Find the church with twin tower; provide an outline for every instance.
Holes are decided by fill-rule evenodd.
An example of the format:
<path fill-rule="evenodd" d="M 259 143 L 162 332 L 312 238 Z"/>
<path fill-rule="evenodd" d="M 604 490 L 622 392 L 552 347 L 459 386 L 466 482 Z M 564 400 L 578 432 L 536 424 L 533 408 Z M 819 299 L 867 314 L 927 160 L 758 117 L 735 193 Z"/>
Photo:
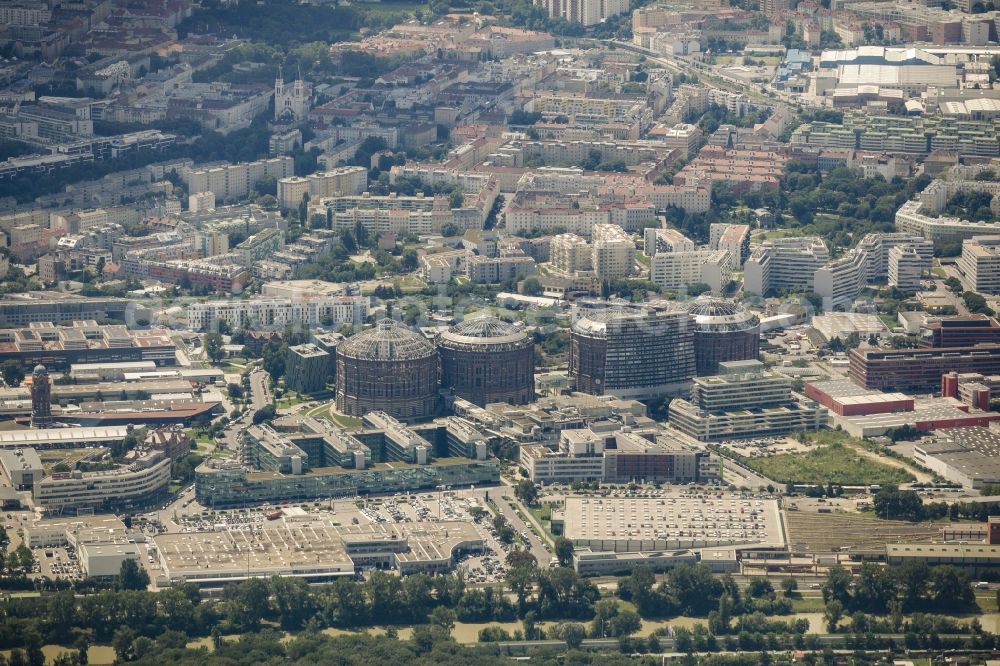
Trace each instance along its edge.
<path fill-rule="evenodd" d="M 300 74 L 295 81 L 287 85 L 284 83 L 282 71 L 279 67 L 278 77 L 275 82 L 274 98 L 275 104 L 275 122 L 284 123 L 298 123 L 304 121 L 311 108 L 311 85 L 302 79 Z"/>

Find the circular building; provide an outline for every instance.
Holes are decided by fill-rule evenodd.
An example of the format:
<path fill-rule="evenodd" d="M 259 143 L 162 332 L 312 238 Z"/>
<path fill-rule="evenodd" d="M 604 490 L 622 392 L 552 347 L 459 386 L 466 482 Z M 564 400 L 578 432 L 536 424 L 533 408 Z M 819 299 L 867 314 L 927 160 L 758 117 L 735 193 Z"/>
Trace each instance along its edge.
<path fill-rule="evenodd" d="M 687 309 L 692 321 L 697 375 L 702 376 L 718 374 L 720 362 L 758 359 L 760 343 L 760 322 L 758 317 L 735 302 L 717 298 L 700 298 L 691 303 Z"/>
<path fill-rule="evenodd" d="M 569 371 L 576 383 L 577 390 L 597 395 L 606 394 L 636 399 L 679 394 L 687 390 L 694 371 L 693 339 L 686 312 L 645 307 L 612 307 L 587 312 L 572 324 L 570 332 Z"/>
<path fill-rule="evenodd" d="M 439 371 L 439 359 L 435 347 L 418 333 L 391 319 L 381 319 L 374 327 L 353 336 L 337 347 L 336 407 L 342 414 L 359 417 L 371 411 L 383 411 L 400 420 L 411 421 L 434 417 L 437 410 Z"/>
<path fill-rule="evenodd" d="M 492 403 L 526 404 L 534 400 L 534 347 L 532 338 L 519 327 L 505 322 L 494 316 L 488 315 L 464 320 L 440 335 L 438 342 L 442 373 L 442 388 L 450 389 L 458 396 L 480 406 Z"/>

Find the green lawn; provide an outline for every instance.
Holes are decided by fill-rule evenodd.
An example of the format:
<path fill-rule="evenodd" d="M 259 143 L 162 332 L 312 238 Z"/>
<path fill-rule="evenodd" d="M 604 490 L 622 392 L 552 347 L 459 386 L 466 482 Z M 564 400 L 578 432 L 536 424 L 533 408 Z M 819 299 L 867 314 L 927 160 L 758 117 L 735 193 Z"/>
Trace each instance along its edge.
<path fill-rule="evenodd" d="M 331 413 L 330 414 L 330 418 L 335 422 L 343 427 L 348 429 L 359 428 L 363 425 L 362 419 L 354 417 Z"/>
<path fill-rule="evenodd" d="M 883 313 L 878 315 L 880 320 L 890 329 L 890 331 L 894 328 L 899 327 L 900 323 L 896 317 L 890 314 Z"/>
<path fill-rule="evenodd" d="M 792 607 L 794 612 L 798 613 L 821 612 L 825 611 L 825 604 L 821 596 L 802 596 L 797 598 L 792 598 Z M 817 592 L 809 589 L 809 593 L 814 594 Z M 799 595 L 804 593 L 800 590 Z"/>
<path fill-rule="evenodd" d="M 787 229 L 773 229 L 758 235 L 754 235 L 752 239 L 758 243 L 767 240 L 772 240 L 790 237 L 797 237 L 802 235 L 801 233 L 795 230 Z"/>
<path fill-rule="evenodd" d="M 636 256 L 637 261 L 645 266 L 645 267 L 650 268 L 651 264 L 651 258 L 643 253 L 637 251 Z"/>
<path fill-rule="evenodd" d="M 354 4 L 354 7 L 367 14 L 379 15 L 381 16 L 401 14 L 413 15 L 418 9 L 425 14 L 429 14 L 429 3 L 425 2 L 414 2 L 396 1 L 394 2 L 382 2 L 360 3 Z"/>
<path fill-rule="evenodd" d="M 311 409 L 306 412 L 309 416 L 326 419 L 335 423 L 347 429 L 359 428 L 363 425 L 363 421 L 359 418 L 342 415 L 332 411 L 330 404 L 324 404 Z"/>
<path fill-rule="evenodd" d="M 780 483 L 832 484 L 843 485 L 898 484 L 912 481 L 913 477 L 904 470 L 881 463 L 859 454 L 843 444 L 837 443 L 826 446 L 822 446 L 803 453 L 782 454 L 766 457 L 742 457 L 742 462 L 761 474 Z"/>

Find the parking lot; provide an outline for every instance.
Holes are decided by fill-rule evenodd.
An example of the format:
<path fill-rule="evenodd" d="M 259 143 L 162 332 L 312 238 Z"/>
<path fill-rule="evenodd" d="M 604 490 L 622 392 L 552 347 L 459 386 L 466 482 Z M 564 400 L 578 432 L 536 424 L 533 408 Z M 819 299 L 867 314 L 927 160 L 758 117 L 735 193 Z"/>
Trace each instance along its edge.
<path fill-rule="evenodd" d="M 794 453 L 801 453 L 808 450 L 811 445 L 807 442 L 801 442 L 794 438 L 783 436 L 772 436 L 742 440 L 728 440 L 718 443 L 732 450 L 740 455 L 750 457 Z"/>
<path fill-rule="evenodd" d="M 34 548 L 35 564 L 33 572 L 51 578 L 59 578 L 73 580 L 80 580 L 83 576 L 74 550 L 61 547 Z"/>

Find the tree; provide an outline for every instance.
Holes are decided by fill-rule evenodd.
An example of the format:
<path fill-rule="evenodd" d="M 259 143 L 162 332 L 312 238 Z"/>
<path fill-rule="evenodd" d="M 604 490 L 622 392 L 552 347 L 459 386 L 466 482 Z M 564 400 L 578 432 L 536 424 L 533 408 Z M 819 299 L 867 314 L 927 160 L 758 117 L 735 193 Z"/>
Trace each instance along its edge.
<path fill-rule="evenodd" d="M 582 624 L 570 622 L 560 623 L 556 628 L 556 633 L 560 639 L 566 642 L 567 646 L 572 649 L 579 648 L 586 634 L 585 628 Z"/>
<path fill-rule="evenodd" d="M 418 266 L 418 255 L 416 251 L 412 249 L 406 249 L 402 255 L 402 265 L 405 271 L 414 271 Z"/>
<path fill-rule="evenodd" d="M 76 657 L 77 663 L 81 666 L 86 666 L 89 662 L 89 641 L 85 635 L 81 635 L 76 640 L 73 645 L 76 650 Z"/>
<path fill-rule="evenodd" d="M 522 283 L 522 291 L 524 295 L 531 296 L 538 296 L 542 294 L 544 290 L 539 280 L 534 277 L 527 277 Z"/>
<path fill-rule="evenodd" d="M 479 642 L 484 643 L 490 642 L 509 641 L 511 638 L 510 634 L 503 628 L 495 625 L 491 625 L 481 629 L 479 632 L 478 637 Z"/>
<path fill-rule="evenodd" d="M 596 638 L 605 638 L 610 635 L 614 635 L 614 627 L 613 623 L 619 612 L 619 602 L 611 598 L 606 598 L 597 602 L 594 607 L 594 617 L 591 623 L 590 636 Z"/>
<path fill-rule="evenodd" d="M 888 607 L 889 603 L 896 599 L 897 589 L 896 580 L 891 570 L 884 567 L 870 563 L 865 563 L 861 567 L 855 587 L 854 598 L 854 607 L 875 612 L 879 612 Z"/>
<path fill-rule="evenodd" d="M 268 404 L 255 412 L 252 418 L 254 424 L 257 425 L 264 422 L 272 420 L 276 414 L 276 409 L 274 405 Z"/>
<path fill-rule="evenodd" d="M 783 580 L 781 584 L 782 589 L 785 597 L 793 597 L 798 589 L 798 585 L 796 580 L 792 577 L 788 577 Z"/>
<path fill-rule="evenodd" d="M 257 578 L 253 578 L 236 584 L 227 585 L 224 596 L 228 602 L 229 616 L 234 625 L 243 628 L 256 630 L 269 609 L 269 587 L 266 581 Z"/>
<path fill-rule="evenodd" d="M 613 620 L 613 635 L 617 637 L 629 636 L 637 632 L 641 627 L 641 618 L 637 612 L 629 608 L 624 608 L 619 611 L 617 615 Z"/>
<path fill-rule="evenodd" d="M 944 608 L 960 608 L 974 604 L 974 594 L 967 575 L 964 571 L 952 566 L 936 566 L 931 568 L 930 586 L 933 602 L 938 606 Z"/>
<path fill-rule="evenodd" d="M 828 631 L 832 633 L 835 632 L 840 621 L 843 616 L 844 605 L 836 599 L 833 599 L 826 604 L 824 616 L 827 622 Z"/>
<path fill-rule="evenodd" d="M 0 364 L 0 372 L 6 385 L 10 387 L 16 387 L 20 385 L 25 376 L 24 369 L 20 363 L 13 359 L 9 359 Z"/>
<path fill-rule="evenodd" d="M 454 628 L 457 617 L 455 611 L 444 606 L 437 606 L 431 613 L 429 617 L 429 622 L 433 625 L 441 628 L 450 634 Z"/>
<path fill-rule="evenodd" d="M 30 549 L 22 542 L 18 546 L 12 553 L 8 555 L 7 566 L 8 571 L 17 570 L 23 577 L 30 573 L 34 565 L 34 557 Z"/>
<path fill-rule="evenodd" d="M 571 566 L 573 557 L 574 547 L 572 541 L 564 537 L 561 536 L 556 538 L 554 545 L 555 553 L 560 566 L 565 567 Z"/>
<path fill-rule="evenodd" d="M 885 485 L 875 495 L 873 499 L 873 506 L 877 517 L 884 519 L 895 519 L 915 521 L 921 520 L 924 515 L 923 503 L 918 493 L 911 490 L 901 490 L 893 485 Z"/>
<path fill-rule="evenodd" d="M 148 573 L 138 565 L 137 561 L 133 559 L 125 559 L 121 565 L 119 574 L 118 585 L 122 590 L 144 590 L 148 587 L 150 580 Z"/>
<path fill-rule="evenodd" d="M 841 603 L 841 610 L 850 603 L 850 596 L 851 574 L 845 569 L 839 565 L 834 565 L 828 569 L 827 578 L 822 588 L 822 593 L 824 601 L 828 603 L 835 600 Z"/>
<path fill-rule="evenodd" d="M 769 579 L 756 577 L 750 580 L 747 589 L 748 595 L 752 598 L 760 598 L 769 596 L 775 591 Z"/>
<path fill-rule="evenodd" d="M 119 661 L 129 661 L 131 658 L 131 647 L 137 635 L 134 629 L 126 625 L 122 625 L 115 630 L 112 640 L 112 645 Z"/>
<path fill-rule="evenodd" d="M 536 572 L 535 559 L 527 550 L 515 549 L 508 557 L 508 569 L 505 582 L 511 591 L 516 595 L 519 612 L 523 612 L 526 604 L 526 597 L 535 579 Z M 528 556 L 518 555 L 516 560 L 512 561 L 511 556 L 517 553 L 523 553 Z"/>
<path fill-rule="evenodd" d="M 206 353 L 213 363 L 217 363 L 224 357 L 223 340 L 222 336 L 216 332 L 211 332 L 205 335 L 204 344 Z"/>
<path fill-rule="evenodd" d="M 517 498 L 528 505 L 533 505 L 537 503 L 538 497 L 538 488 L 533 482 L 527 479 L 522 479 L 517 484 L 514 491 Z"/>

